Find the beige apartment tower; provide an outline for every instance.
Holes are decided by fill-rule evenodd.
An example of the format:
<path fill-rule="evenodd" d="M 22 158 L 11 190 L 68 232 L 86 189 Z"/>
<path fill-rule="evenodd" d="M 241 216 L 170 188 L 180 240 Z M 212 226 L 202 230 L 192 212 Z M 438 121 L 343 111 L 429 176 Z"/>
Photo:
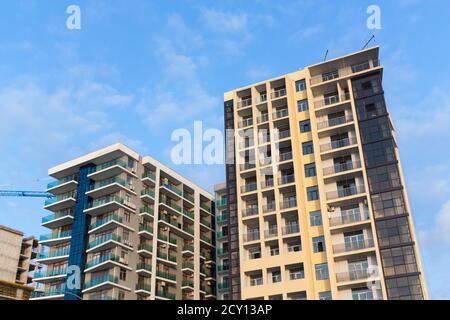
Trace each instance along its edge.
<path fill-rule="evenodd" d="M 228 257 L 229 295 L 234 299 L 343 299 L 364 300 L 387 299 L 428 299 L 427 291 L 393 128 L 386 106 L 382 84 L 383 68 L 379 60 L 379 47 L 373 47 L 346 56 L 312 65 L 295 72 L 228 92 L 224 94 L 225 128 L 237 132 L 233 135 L 227 134 L 227 211 L 229 215 L 229 253 Z"/>
<path fill-rule="evenodd" d="M 184 299 L 188 300 L 215 299 L 214 196 L 151 157 L 143 157 L 122 144 L 116 144 L 49 169 L 49 175 L 57 180 L 49 184 L 48 189 L 56 197 L 47 201 L 44 208 L 53 213 L 42 219 L 42 225 L 52 230 L 49 234 L 41 236 L 40 243 L 45 249 L 37 259 L 44 267 L 34 279 L 39 285 L 33 295 L 33 299 L 98 300 L 153 300 Z M 72 280 L 80 274 L 80 286 L 74 286 Z"/>

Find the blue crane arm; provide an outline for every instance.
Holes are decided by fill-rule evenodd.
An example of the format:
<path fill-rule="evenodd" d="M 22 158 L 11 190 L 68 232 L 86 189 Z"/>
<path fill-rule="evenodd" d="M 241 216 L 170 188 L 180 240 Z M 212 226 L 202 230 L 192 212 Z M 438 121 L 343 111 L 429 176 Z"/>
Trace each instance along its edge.
<path fill-rule="evenodd" d="M 49 198 L 53 198 L 56 197 L 52 194 L 47 192 L 35 191 L 4 191 L 0 190 L 0 197 L 32 197 Z"/>

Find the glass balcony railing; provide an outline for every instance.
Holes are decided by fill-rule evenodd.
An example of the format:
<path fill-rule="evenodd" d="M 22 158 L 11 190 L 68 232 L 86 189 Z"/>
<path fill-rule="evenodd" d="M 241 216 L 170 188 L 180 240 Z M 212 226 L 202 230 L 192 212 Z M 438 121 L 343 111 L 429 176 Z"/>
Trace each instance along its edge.
<path fill-rule="evenodd" d="M 145 206 L 139 209 L 139 213 L 141 214 L 146 213 L 152 216 L 154 215 L 154 208 Z"/>
<path fill-rule="evenodd" d="M 151 285 L 149 284 L 141 283 L 137 283 L 135 287 L 135 290 L 141 290 L 149 292 L 151 292 Z"/>
<path fill-rule="evenodd" d="M 332 200 L 351 196 L 365 193 L 365 186 L 363 185 L 358 185 L 360 186 L 355 185 L 351 185 L 351 186 L 343 188 L 339 188 L 338 190 L 334 191 L 327 192 L 326 196 L 328 200 Z"/>
<path fill-rule="evenodd" d="M 40 298 L 57 296 L 64 295 L 65 291 L 65 287 L 63 286 L 62 286 L 58 288 L 50 288 L 46 290 L 42 291 L 35 291 L 33 292 L 31 297 L 34 298 Z"/>
<path fill-rule="evenodd" d="M 368 210 L 369 209 L 365 208 L 362 210 L 359 208 L 351 208 L 353 209 L 341 210 L 340 216 L 330 217 L 330 226 L 336 226 L 354 223 L 362 221 L 366 221 L 370 219 Z"/>
<path fill-rule="evenodd" d="M 153 251 L 153 246 L 149 244 L 143 243 L 142 243 L 138 245 L 138 250 L 144 250 L 152 253 Z"/>
<path fill-rule="evenodd" d="M 126 169 L 128 168 L 127 164 L 123 161 L 119 159 L 115 159 L 117 160 L 114 160 L 104 163 L 93 168 L 89 171 L 89 174 L 103 170 L 111 167 L 116 166 L 116 165 Z"/>
<path fill-rule="evenodd" d="M 176 281 L 176 275 L 169 272 L 165 271 L 158 270 L 156 273 L 156 276 L 159 277 L 173 281 Z"/>
<path fill-rule="evenodd" d="M 145 263 L 141 262 L 137 264 L 136 269 L 137 270 L 146 270 L 151 272 L 152 270 L 152 265 L 150 264 Z"/>
<path fill-rule="evenodd" d="M 104 197 L 97 199 L 96 199 L 88 203 L 87 208 L 88 209 L 95 208 L 109 203 L 116 202 L 122 204 L 124 203 L 124 199 L 118 196 L 106 196 L 108 197 Z"/>
<path fill-rule="evenodd" d="M 195 217 L 195 216 L 194 212 L 192 212 L 184 208 L 183 209 L 183 214 L 188 217 L 192 219 L 196 218 Z"/>
<path fill-rule="evenodd" d="M 66 247 L 55 250 L 50 251 L 46 253 L 43 252 L 38 255 L 37 259 L 45 259 L 59 257 L 65 256 L 70 254 L 70 246 L 69 246 L 67 247 Z"/>
<path fill-rule="evenodd" d="M 195 201 L 194 197 L 190 194 L 186 192 L 184 192 L 183 195 L 184 198 L 192 203 L 196 202 Z"/>
<path fill-rule="evenodd" d="M 94 223 L 90 225 L 89 230 L 92 230 L 106 224 L 107 223 L 111 221 L 115 221 L 121 223 L 123 222 L 123 218 L 116 213 L 112 214 L 111 214 L 101 219 L 99 219 Z"/>
<path fill-rule="evenodd" d="M 161 183 L 161 187 L 162 186 L 172 191 L 178 195 L 181 196 L 183 196 L 183 191 L 174 185 L 169 183 Z"/>
<path fill-rule="evenodd" d="M 267 113 L 262 113 L 261 115 L 257 116 L 257 122 L 260 123 L 266 122 L 269 121 L 269 114 Z"/>
<path fill-rule="evenodd" d="M 251 231 L 243 235 L 244 241 L 245 242 L 255 241 L 260 239 L 260 232 L 257 230 L 253 231 Z"/>
<path fill-rule="evenodd" d="M 280 208 L 282 209 L 286 209 L 293 208 L 297 206 L 297 199 L 295 198 L 289 198 L 280 202 Z"/>
<path fill-rule="evenodd" d="M 366 249 L 374 247 L 374 243 L 373 239 L 368 239 L 350 240 L 340 244 L 337 244 L 333 245 L 333 250 L 335 254 L 339 253 L 350 252 L 358 250 Z"/>
<path fill-rule="evenodd" d="M 101 244 L 111 240 L 114 241 L 121 242 L 121 237 L 115 234 L 110 233 L 110 234 L 105 235 L 98 238 L 93 241 L 92 241 L 87 245 L 87 249 L 90 249 L 95 247 Z"/>
<path fill-rule="evenodd" d="M 208 227 L 211 227 L 211 222 L 203 218 L 200 218 L 200 223 Z"/>
<path fill-rule="evenodd" d="M 58 195 L 55 197 L 48 199 L 46 199 L 44 205 L 46 206 L 62 201 L 72 198 L 76 200 L 77 194 L 75 191 L 71 191 L 63 194 Z"/>
<path fill-rule="evenodd" d="M 227 199 L 225 198 L 221 199 L 219 199 L 215 201 L 216 206 L 219 207 L 226 206 L 227 204 Z"/>
<path fill-rule="evenodd" d="M 241 193 L 252 192 L 257 190 L 257 183 L 255 182 L 249 182 L 241 186 Z"/>
<path fill-rule="evenodd" d="M 139 232 L 143 232 L 145 231 L 151 234 L 153 234 L 153 230 L 154 231 L 152 226 L 146 225 L 140 225 L 139 228 Z"/>
<path fill-rule="evenodd" d="M 189 261 L 185 261 L 184 263 L 183 261 L 182 268 L 187 269 L 189 269 L 194 270 L 194 266 L 193 262 Z"/>
<path fill-rule="evenodd" d="M 47 189 L 51 189 L 58 186 L 66 183 L 72 181 L 77 181 L 77 179 L 78 179 L 76 175 L 72 175 L 68 176 L 56 181 L 53 181 L 47 184 Z"/>
<path fill-rule="evenodd" d="M 118 277 L 112 275 L 107 274 L 93 278 L 89 281 L 85 282 L 84 287 L 84 289 L 87 289 L 106 282 L 118 283 Z"/>
<path fill-rule="evenodd" d="M 346 138 L 332 141 L 329 143 L 327 143 L 320 145 L 320 148 L 321 152 L 324 152 L 337 149 L 342 148 L 353 145 L 356 145 L 357 143 L 357 139 L 354 137 L 349 137 L 351 138 Z"/>
<path fill-rule="evenodd" d="M 286 175 L 282 175 L 278 180 L 278 184 L 281 185 L 292 183 L 295 181 L 295 177 L 294 174 L 288 174 Z"/>
<path fill-rule="evenodd" d="M 338 163 L 334 165 L 323 169 L 323 173 L 325 176 L 333 174 L 339 173 L 356 169 L 361 168 L 361 164 L 360 161 L 346 161 L 348 162 Z"/>
<path fill-rule="evenodd" d="M 141 196 L 145 196 L 143 195 L 150 196 L 151 198 L 155 198 L 155 192 L 151 190 L 147 189 L 143 189 L 142 191 L 141 189 Z"/>
<path fill-rule="evenodd" d="M 280 109 L 274 112 L 272 116 L 273 116 L 273 119 L 277 119 L 281 118 L 288 117 L 289 113 L 288 114 L 288 109 L 286 108 L 282 109 Z"/>
<path fill-rule="evenodd" d="M 283 235 L 291 234 L 300 232 L 299 224 L 297 223 L 290 223 L 292 224 L 287 225 L 282 228 L 282 231 Z"/>
<path fill-rule="evenodd" d="M 201 240 L 202 240 L 208 243 L 211 243 L 211 238 L 208 237 L 208 236 L 201 234 L 200 236 Z"/>
<path fill-rule="evenodd" d="M 336 276 L 337 282 L 353 281 L 360 280 L 364 280 L 368 279 L 371 274 L 369 270 L 370 269 L 361 269 L 359 270 L 353 270 L 345 272 L 336 273 Z"/>
<path fill-rule="evenodd" d="M 224 290 L 229 289 L 229 283 L 227 282 L 219 282 L 217 285 L 217 289 L 220 290 Z"/>
<path fill-rule="evenodd" d="M 160 197 L 160 203 L 168 206 L 176 211 L 180 213 L 183 213 L 182 207 L 177 204 L 173 201 L 166 197 L 162 195 Z"/>
<path fill-rule="evenodd" d="M 340 125 L 343 124 L 353 121 L 353 116 L 350 114 L 339 117 L 330 119 L 329 119 L 325 121 L 322 121 L 317 124 L 318 130 L 319 130 Z"/>
<path fill-rule="evenodd" d="M 201 208 L 209 213 L 211 213 L 211 209 L 210 205 L 203 203 L 201 203 L 200 206 Z"/>
<path fill-rule="evenodd" d="M 225 255 L 227 255 L 229 252 L 228 248 L 218 248 L 217 251 L 216 250 L 218 256 Z"/>
<path fill-rule="evenodd" d="M 219 239 L 224 238 L 228 236 L 228 232 L 220 231 L 219 230 L 216 234 L 217 239 Z"/>
<path fill-rule="evenodd" d="M 158 290 L 156 292 L 156 296 L 163 298 L 169 299 L 171 300 L 175 300 L 176 296 L 175 294 L 165 291 L 159 290 Z"/>
<path fill-rule="evenodd" d="M 249 207 L 242 210 L 242 216 L 245 217 L 254 216 L 258 214 L 258 206 L 251 206 L 253 207 Z"/>
<path fill-rule="evenodd" d="M 154 173 L 150 172 L 144 172 L 142 175 L 142 179 L 148 178 L 153 181 L 155 182 L 156 181 L 156 177 Z"/>
<path fill-rule="evenodd" d="M 187 251 L 194 252 L 194 247 L 191 245 L 187 245 L 187 244 L 183 246 L 183 251 Z"/>
<path fill-rule="evenodd" d="M 183 279 L 182 284 L 183 287 L 194 287 L 194 282 L 191 280 L 187 279 Z"/>
<path fill-rule="evenodd" d="M 92 259 L 86 263 L 86 269 L 88 269 L 103 263 L 107 261 L 112 261 L 119 262 L 119 256 L 116 255 L 112 253 L 109 253 L 107 254 L 95 257 L 96 258 Z"/>
<path fill-rule="evenodd" d="M 252 99 L 250 98 L 247 98 L 243 99 L 237 102 L 237 107 L 238 109 L 241 108 L 250 106 L 252 103 Z"/>
<path fill-rule="evenodd" d="M 123 186 L 126 186 L 126 182 L 125 180 L 118 177 L 114 177 L 112 178 L 107 179 L 100 181 L 99 181 L 89 186 L 88 191 L 90 191 L 102 188 L 106 186 L 111 185 L 115 183 L 117 183 Z"/>
<path fill-rule="evenodd" d="M 219 223 L 228 221 L 229 217 L 229 215 L 227 214 L 222 214 L 217 216 L 216 217 L 216 222 L 218 222 Z"/>
<path fill-rule="evenodd" d="M 34 278 L 38 279 L 42 278 L 58 276 L 66 275 L 67 273 L 67 268 L 65 267 L 61 268 L 59 268 L 51 270 L 40 270 L 34 273 Z"/>
<path fill-rule="evenodd" d="M 282 89 L 275 90 L 272 92 L 271 93 L 271 97 L 272 99 L 276 99 L 282 97 L 286 95 L 286 88 L 280 88 Z"/>
<path fill-rule="evenodd" d="M 49 215 L 42 218 L 42 222 L 43 224 L 46 223 L 59 219 L 63 217 L 69 216 L 73 218 L 74 212 L 74 210 L 72 209 L 67 209 L 58 212 L 54 214 Z"/>
<path fill-rule="evenodd" d="M 217 271 L 220 272 L 225 272 L 229 270 L 229 265 L 227 264 L 221 264 L 217 265 Z"/>
<path fill-rule="evenodd" d="M 70 230 L 66 230 L 68 231 L 64 231 L 42 235 L 40 237 L 40 241 L 52 240 L 62 238 L 71 237 L 72 231 Z"/>

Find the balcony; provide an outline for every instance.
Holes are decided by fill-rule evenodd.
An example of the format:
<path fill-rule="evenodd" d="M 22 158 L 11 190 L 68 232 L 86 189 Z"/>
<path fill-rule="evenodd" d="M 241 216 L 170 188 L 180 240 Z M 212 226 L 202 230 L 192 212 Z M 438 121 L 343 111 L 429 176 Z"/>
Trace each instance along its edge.
<path fill-rule="evenodd" d="M 206 219 L 201 217 L 200 219 L 200 223 L 205 226 L 209 228 L 211 228 L 211 222 Z"/>
<path fill-rule="evenodd" d="M 149 258 L 152 256 L 153 252 L 153 246 L 150 244 L 144 243 L 142 243 L 138 245 L 138 254 L 142 254 L 141 255 Z"/>
<path fill-rule="evenodd" d="M 141 199 L 142 199 L 148 202 L 153 203 L 155 198 L 155 192 L 147 188 L 146 188 L 142 190 L 141 191 Z"/>
<path fill-rule="evenodd" d="M 229 215 L 227 213 L 223 213 L 221 214 L 216 216 L 216 222 L 218 223 L 227 222 L 229 219 Z"/>
<path fill-rule="evenodd" d="M 373 248 L 374 247 L 374 243 L 373 239 L 363 239 L 359 240 L 349 241 L 347 242 L 333 245 L 333 251 L 335 254 L 339 254 L 348 252 L 352 252 L 367 249 Z"/>
<path fill-rule="evenodd" d="M 228 255 L 229 251 L 228 248 L 218 248 L 216 251 L 217 256 L 219 256 Z"/>
<path fill-rule="evenodd" d="M 136 267 L 136 271 L 139 275 L 147 277 L 147 276 L 151 276 L 152 268 L 152 266 L 153 265 L 142 262 L 139 262 Z"/>
<path fill-rule="evenodd" d="M 258 215 L 258 208 L 257 206 L 253 206 L 253 207 L 246 208 L 242 210 L 242 217 L 248 217 Z"/>
<path fill-rule="evenodd" d="M 211 238 L 203 234 L 201 234 L 200 237 L 200 239 L 210 245 L 211 245 L 212 241 L 211 243 Z"/>
<path fill-rule="evenodd" d="M 270 121 L 269 120 L 269 114 L 267 113 L 262 113 L 261 115 L 257 116 L 257 122 L 258 124 L 262 123 Z"/>
<path fill-rule="evenodd" d="M 289 224 L 283 227 L 282 228 L 282 234 L 285 235 L 293 234 L 301 232 L 300 231 L 299 224 L 297 223 L 291 223 L 293 224 Z"/>
<path fill-rule="evenodd" d="M 187 279 L 183 279 L 182 283 L 182 287 L 187 288 L 193 289 L 194 288 L 194 284 L 193 280 Z"/>
<path fill-rule="evenodd" d="M 247 107 L 252 105 L 252 99 L 250 98 L 244 98 L 246 99 L 241 99 L 241 100 L 237 102 L 236 107 L 237 105 L 237 109 L 239 109 Z"/>
<path fill-rule="evenodd" d="M 42 226 L 49 228 L 58 228 L 72 223 L 74 218 L 74 210 L 72 209 L 66 209 L 42 218 L 41 223 L 42 221 Z"/>
<path fill-rule="evenodd" d="M 187 244 L 183 245 L 183 250 L 182 248 L 183 252 L 181 253 L 186 254 L 192 254 L 193 256 L 194 252 L 194 248 L 193 245 L 192 245 Z"/>
<path fill-rule="evenodd" d="M 124 199 L 121 197 L 115 195 L 112 195 L 96 199 L 88 203 L 87 207 L 84 212 L 92 216 L 100 215 L 101 214 L 114 211 L 119 208 L 124 208 Z"/>
<path fill-rule="evenodd" d="M 353 208 L 355 209 L 350 209 L 341 211 L 340 215 L 336 217 L 332 217 L 329 219 L 331 228 L 332 227 L 341 226 L 349 224 L 351 224 L 364 221 L 369 221 L 370 217 L 369 218 L 369 213 L 367 209 L 364 209 L 362 213 L 360 209 L 361 208 Z"/>
<path fill-rule="evenodd" d="M 200 203 L 200 208 L 210 214 L 212 214 L 212 210 L 210 205 L 205 203 Z"/>
<path fill-rule="evenodd" d="M 258 98 L 258 95 L 255 102 L 257 103 L 255 104 L 261 104 L 267 101 L 267 94 L 265 93 L 261 93 Z"/>
<path fill-rule="evenodd" d="M 284 130 L 280 130 L 277 132 L 276 132 L 275 136 L 275 140 L 277 141 L 289 138 L 290 136 L 290 130 L 288 129 Z"/>
<path fill-rule="evenodd" d="M 154 231 L 152 226 L 148 225 L 142 225 L 142 223 L 139 227 L 139 231 L 138 234 L 143 237 L 148 239 L 152 239 L 153 235 L 153 231 Z"/>
<path fill-rule="evenodd" d="M 45 200 L 44 207 L 44 209 L 50 210 L 55 212 L 70 208 L 74 206 L 75 206 L 77 195 L 76 191 L 71 191 L 66 193 L 57 195 L 56 197 Z"/>
<path fill-rule="evenodd" d="M 272 178 L 265 178 L 267 179 L 261 182 L 261 187 L 262 189 L 271 188 L 274 186 L 274 179 Z"/>
<path fill-rule="evenodd" d="M 52 250 L 47 253 L 39 253 L 39 254 L 36 260 L 40 263 L 51 263 L 58 262 L 64 260 L 68 258 L 70 253 L 70 246 L 62 248 L 56 250 Z"/>
<path fill-rule="evenodd" d="M 100 265 L 108 265 L 109 262 L 119 262 L 120 260 L 119 256 L 116 255 L 111 253 L 110 253 L 98 256 L 93 259 L 89 260 L 86 264 L 86 268 L 85 272 L 88 272 L 96 270 Z"/>
<path fill-rule="evenodd" d="M 217 285 L 217 289 L 220 290 L 228 290 L 229 288 L 229 283 L 227 282 L 219 282 Z"/>
<path fill-rule="evenodd" d="M 327 200 L 333 200 L 357 195 L 366 193 L 365 192 L 365 186 L 363 185 L 358 186 L 354 185 L 356 186 L 352 186 L 339 189 L 335 191 L 331 191 L 326 193 Z"/>
<path fill-rule="evenodd" d="M 274 120 L 275 120 L 288 117 L 289 115 L 288 109 L 287 107 L 285 108 L 274 111 L 272 115 L 273 119 Z"/>
<path fill-rule="evenodd" d="M 217 271 L 218 273 L 227 272 L 229 269 L 229 265 L 227 264 L 221 264 L 217 265 Z"/>
<path fill-rule="evenodd" d="M 122 224 L 123 220 L 121 216 L 120 217 L 117 213 L 113 213 L 101 219 L 99 219 L 94 223 L 89 226 L 89 231 L 94 231 L 92 230 L 98 229 L 95 231 L 102 231 L 106 228 L 103 227 L 107 225 L 114 226 L 118 224 Z"/>
<path fill-rule="evenodd" d="M 111 233 L 102 236 L 88 243 L 87 247 L 87 251 L 93 251 L 94 249 L 98 249 L 103 247 L 107 245 L 108 248 L 111 248 L 117 245 L 112 242 L 120 243 L 119 244 L 123 245 L 122 242 L 122 238 L 116 234 Z"/>
<path fill-rule="evenodd" d="M 47 192 L 54 193 L 63 193 L 68 192 L 76 188 L 78 184 L 76 175 L 72 175 L 63 178 L 59 180 L 48 183 L 47 188 Z"/>
<path fill-rule="evenodd" d="M 135 287 L 135 292 L 138 293 L 143 293 L 149 295 L 151 294 L 151 286 L 150 284 L 142 283 L 137 283 Z"/>
<path fill-rule="evenodd" d="M 148 183 L 148 182 L 152 185 L 154 185 L 156 182 L 156 178 L 155 174 L 149 171 L 142 173 L 141 179 L 144 183 Z"/>
<path fill-rule="evenodd" d="M 327 151 L 334 150 L 350 146 L 355 145 L 357 144 L 357 140 L 354 136 L 350 138 L 346 138 L 333 141 L 329 143 L 323 144 L 319 147 L 322 153 Z"/>
<path fill-rule="evenodd" d="M 139 208 L 139 214 L 140 216 L 144 216 L 149 218 L 153 218 L 154 214 L 154 208 L 146 206 Z"/>
<path fill-rule="evenodd" d="M 245 234 L 243 234 L 243 241 L 246 242 L 256 241 L 260 240 L 260 234 L 258 230 L 254 230 L 256 231 L 251 231 Z"/>
<path fill-rule="evenodd" d="M 172 293 L 166 291 L 158 290 L 156 292 L 156 297 L 160 299 L 167 300 L 174 300 L 176 299 L 176 295 Z"/>
<path fill-rule="evenodd" d="M 170 238 L 166 235 L 162 234 L 158 234 L 158 240 L 168 243 L 175 246 L 177 245 L 177 240 L 172 238 Z"/>
<path fill-rule="evenodd" d="M 336 279 L 338 283 L 345 282 L 353 281 L 357 281 L 361 280 L 366 281 L 371 275 L 370 271 L 367 269 L 363 269 L 359 270 L 355 270 L 344 272 L 336 273 Z"/>
<path fill-rule="evenodd" d="M 172 282 L 176 282 L 176 275 L 171 273 L 167 271 L 165 271 L 157 270 L 156 275 L 156 277 L 161 278 L 164 280 L 170 281 Z"/>
<path fill-rule="evenodd" d="M 294 174 L 290 174 L 286 175 L 281 175 L 283 176 L 279 177 L 278 182 L 279 185 L 284 185 L 288 184 L 293 183 L 295 182 L 295 178 Z"/>
<path fill-rule="evenodd" d="M 241 193 L 245 193 L 252 192 L 257 190 L 257 186 L 256 182 L 250 182 L 243 185 L 241 187 Z"/>
<path fill-rule="evenodd" d="M 118 277 L 112 275 L 107 274 L 93 278 L 85 283 L 83 292 L 88 291 L 95 288 L 96 287 L 100 287 L 104 285 L 111 284 L 117 284 L 118 282 Z"/>
<path fill-rule="evenodd" d="M 119 175 L 124 172 L 134 175 L 133 174 L 128 166 L 125 162 L 120 159 L 116 159 L 102 164 L 95 167 L 90 170 L 88 177 L 93 180 L 99 181 Z"/>
<path fill-rule="evenodd" d="M 278 160 L 280 162 L 288 161 L 293 159 L 293 156 L 291 151 L 288 152 L 280 153 Z"/>
<path fill-rule="evenodd" d="M 65 291 L 65 287 L 61 286 L 60 288 L 54 288 L 54 287 L 47 289 L 43 291 L 37 291 L 37 290 L 32 293 L 31 299 L 33 300 L 62 299 L 64 296 Z"/>
<path fill-rule="evenodd" d="M 272 92 L 271 93 L 271 99 L 276 99 L 286 96 L 286 88 L 280 88 L 282 89 L 275 90 Z"/>
<path fill-rule="evenodd" d="M 189 271 L 193 272 L 194 270 L 194 263 L 191 261 L 184 261 L 182 264 L 182 269 L 184 269 L 184 271 Z"/>
<path fill-rule="evenodd" d="M 272 212 L 276 210 L 276 206 L 275 202 L 271 202 L 269 203 L 268 203 L 264 205 L 263 205 L 262 209 L 263 213 L 267 213 Z"/>
<path fill-rule="evenodd" d="M 48 246 L 57 245 L 66 242 L 70 241 L 72 233 L 71 229 L 66 231 L 56 232 L 40 236 L 40 243 L 45 245 Z"/>
<path fill-rule="evenodd" d="M 264 235 L 265 239 L 270 238 L 276 237 L 278 235 L 278 231 L 277 226 L 272 226 L 274 227 L 269 227 L 268 229 L 264 231 Z"/>
<path fill-rule="evenodd" d="M 359 161 L 347 161 L 349 162 L 335 164 L 334 166 L 331 166 L 323 169 L 323 176 L 327 176 L 344 172 L 361 168 L 361 162 Z"/>
<path fill-rule="evenodd" d="M 227 205 L 227 199 L 225 198 L 221 199 L 215 201 L 216 207 L 223 207 Z"/>
<path fill-rule="evenodd" d="M 179 197 L 183 197 L 183 191 L 174 185 L 170 183 L 161 183 L 161 187 L 166 189 L 170 191 L 171 191 L 172 194 L 174 194 Z"/>
<path fill-rule="evenodd" d="M 248 127 L 253 125 L 253 120 L 252 118 L 248 118 L 243 120 L 239 122 L 238 123 L 238 128 L 243 128 Z"/>
<path fill-rule="evenodd" d="M 251 278 L 249 282 L 249 286 L 259 286 L 263 285 L 263 279 L 261 278 Z"/>
<path fill-rule="evenodd" d="M 160 205 L 162 205 L 169 209 L 171 213 L 178 215 L 183 214 L 183 212 L 182 207 L 169 198 L 165 196 L 161 195 L 159 201 Z"/>
<path fill-rule="evenodd" d="M 341 65 L 339 69 L 335 69 L 316 76 L 312 77 L 310 82 L 312 86 L 321 84 L 333 81 L 333 80 L 357 73 L 359 73 L 370 69 L 375 68 L 380 66 L 380 61 L 377 59 L 372 59 L 353 65 L 348 64 L 344 65 Z"/>
<path fill-rule="evenodd" d="M 256 165 L 253 163 L 245 162 L 247 163 L 240 164 L 240 171 L 244 171 L 248 170 L 255 169 Z"/>
<path fill-rule="evenodd" d="M 60 278 L 66 277 L 67 273 L 67 269 L 68 268 L 64 267 L 62 268 L 58 268 L 51 270 L 40 270 L 34 273 L 34 279 L 39 282 L 53 281 Z"/>
<path fill-rule="evenodd" d="M 296 198 L 289 198 L 291 199 L 287 199 L 280 202 L 280 209 L 288 209 L 297 207 L 297 202 Z"/>
<path fill-rule="evenodd" d="M 353 115 L 349 114 L 344 116 L 343 116 L 326 120 L 327 121 L 318 122 L 317 126 L 318 130 L 322 130 L 326 129 L 352 122 L 354 120 Z"/>
<path fill-rule="evenodd" d="M 169 254 L 162 252 L 157 252 L 157 258 L 161 259 L 172 264 L 176 264 L 177 260 L 176 256 L 173 256 Z"/>
<path fill-rule="evenodd" d="M 314 106 L 317 110 L 318 109 L 331 106 L 350 101 L 350 96 L 349 92 L 344 94 L 339 96 L 340 95 L 333 95 L 327 96 L 322 99 L 317 100 L 314 102 Z"/>

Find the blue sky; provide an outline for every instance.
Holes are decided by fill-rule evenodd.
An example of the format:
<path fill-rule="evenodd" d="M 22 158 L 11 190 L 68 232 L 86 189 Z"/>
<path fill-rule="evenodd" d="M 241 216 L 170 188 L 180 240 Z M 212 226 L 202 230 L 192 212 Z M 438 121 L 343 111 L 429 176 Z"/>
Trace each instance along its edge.
<path fill-rule="evenodd" d="M 2 165 L 0 172 L 0 189 L 43 190 L 48 182 L 47 168 L 116 141 L 123 142 L 142 154 L 149 154 L 166 163 L 170 163 L 171 132 L 178 127 L 193 130 L 193 120 L 202 120 L 204 128 L 223 128 L 223 92 L 257 81 L 283 74 L 322 60 L 326 50 L 334 57 L 360 49 L 374 32 L 376 44 L 381 45 L 381 62 L 385 66 L 384 81 L 388 106 L 394 122 L 431 298 L 450 299 L 450 274 L 446 271 L 450 262 L 450 90 L 450 66 L 448 62 L 450 2 L 444 0 L 352 1 L 307 0 L 297 1 L 195 1 L 43 0 L 3 0 L 0 21 L 0 146 Z M 0 198 L 0 223 L 37 235 L 47 232 L 39 224 L 44 213 L 41 199 Z M 223 166 L 186 165 L 173 168 L 210 190 L 225 178 Z M 382 29 L 374 31 L 366 28 L 366 8 L 373 3 L 381 7 Z M 66 9 L 71 3 L 81 7 L 81 30 L 68 30 Z"/>

